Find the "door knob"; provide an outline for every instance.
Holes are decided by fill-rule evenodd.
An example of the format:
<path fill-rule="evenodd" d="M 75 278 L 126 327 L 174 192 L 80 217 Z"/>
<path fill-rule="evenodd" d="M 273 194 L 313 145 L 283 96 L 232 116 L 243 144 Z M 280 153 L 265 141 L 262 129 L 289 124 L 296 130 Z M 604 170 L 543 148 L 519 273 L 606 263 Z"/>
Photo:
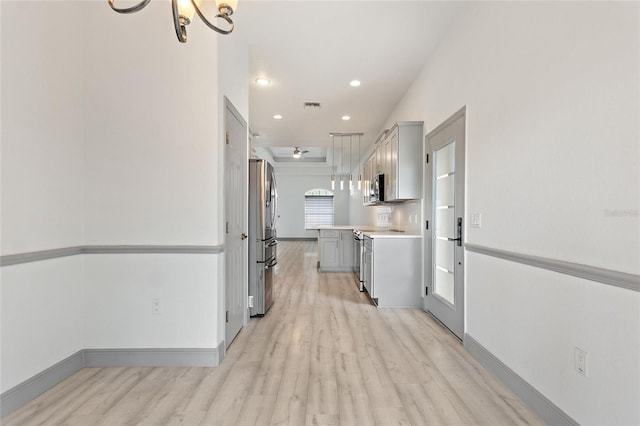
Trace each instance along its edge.
<path fill-rule="evenodd" d="M 456 242 L 456 245 L 460 247 L 462 246 L 462 218 L 460 217 L 458 218 L 457 219 L 457 238 L 447 238 L 448 241 Z"/>
<path fill-rule="evenodd" d="M 244 240 L 248 237 L 247 234 L 243 233 L 241 235 L 241 239 Z"/>

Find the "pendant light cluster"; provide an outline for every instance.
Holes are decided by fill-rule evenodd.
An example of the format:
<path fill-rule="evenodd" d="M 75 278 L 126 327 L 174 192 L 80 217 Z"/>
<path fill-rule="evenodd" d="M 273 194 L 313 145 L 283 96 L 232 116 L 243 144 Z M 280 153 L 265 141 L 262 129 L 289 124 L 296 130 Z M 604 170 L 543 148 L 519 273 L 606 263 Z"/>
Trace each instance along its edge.
<path fill-rule="evenodd" d="M 345 184 L 345 177 L 347 173 L 344 173 L 344 152 L 345 138 L 348 138 L 348 158 L 349 164 L 348 175 L 348 186 L 350 191 L 354 191 L 354 184 L 352 170 L 352 147 L 354 139 L 354 136 L 357 136 L 358 148 L 358 162 L 360 158 L 360 145 L 362 133 L 331 133 L 330 135 L 332 139 L 332 159 L 331 189 L 335 191 L 336 183 L 336 175 L 337 169 L 335 159 L 335 138 L 340 137 L 341 150 L 340 161 L 340 190 L 344 190 Z M 358 163 L 358 174 L 357 187 L 360 191 L 362 187 L 362 177 L 360 169 L 360 163 Z"/>

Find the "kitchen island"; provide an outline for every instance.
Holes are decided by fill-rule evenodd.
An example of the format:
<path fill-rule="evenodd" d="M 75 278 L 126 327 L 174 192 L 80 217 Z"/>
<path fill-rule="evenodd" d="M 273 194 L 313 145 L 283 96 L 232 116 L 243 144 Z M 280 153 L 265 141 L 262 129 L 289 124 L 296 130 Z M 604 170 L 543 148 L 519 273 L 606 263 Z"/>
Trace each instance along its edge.
<path fill-rule="evenodd" d="M 357 263 L 357 258 L 356 247 L 353 235 L 353 230 L 362 228 L 373 229 L 370 227 L 346 226 L 332 226 L 318 229 L 318 248 L 319 270 L 322 272 L 352 272 Z"/>
<path fill-rule="evenodd" d="M 422 287 L 421 283 L 422 261 L 422 235 L 386 229 L 379 229 L 369 226 L 346 226 L 325 227 L 318 229 L 318 252 L 320 272 L 349 272 L 360 269 L 363 288 L 369 295 L 373 303 L 380 307 L 419 307 L 422 303 Z M 364 241 L 360 245 L 354 240 L 354 230 L 362 231 Z"/>
<path fill-rule="evenodd" d="M 422 239 L 420 235 L 397 232 L 364 232 L 363 254 L 361 267 L 363 271 L 363 285 L 375 305 L 379 307 L 420 307 L 422 303 L 422 287 L 421 283 L 422 267 Z"/>

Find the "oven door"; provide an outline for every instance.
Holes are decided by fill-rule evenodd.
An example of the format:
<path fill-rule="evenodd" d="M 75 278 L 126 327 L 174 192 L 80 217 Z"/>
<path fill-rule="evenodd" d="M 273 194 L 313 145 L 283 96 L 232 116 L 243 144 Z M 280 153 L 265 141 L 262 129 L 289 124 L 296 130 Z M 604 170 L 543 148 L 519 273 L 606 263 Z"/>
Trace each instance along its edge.
<path fill-rule="evenodd" d="M 354 246 L 353 244 L 354 249 L 353 256 L 354 262 L 353 273 L 356 284 L 360 287 L 361 283 L 360 275 L 361 265 L 361 256 L 362 240 L 354 233 Z"/>
<path fill-rule="evenodd" d="M 370 238 L 365 237 L 363 243 L 363 255 L 362 259 L 363 279 L 363 285 L 366 290 L 372 298 L 374 297 L 372 293 L 373 291 L 372 285 L 373 273 L 373 252 L 371 240 Z"/>

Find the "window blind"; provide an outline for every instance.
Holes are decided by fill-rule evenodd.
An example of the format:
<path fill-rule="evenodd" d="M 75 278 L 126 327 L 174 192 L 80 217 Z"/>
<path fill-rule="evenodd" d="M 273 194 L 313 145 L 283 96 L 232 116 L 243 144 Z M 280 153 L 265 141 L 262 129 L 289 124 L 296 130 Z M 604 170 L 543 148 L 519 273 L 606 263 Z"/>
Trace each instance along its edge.
<path fill-rule="evenodd" d="M 322 226 L 332 226 L 334 222 L 334 209 L 333 196 L 305 196 L 305 229 L 316 229 Z"/>

